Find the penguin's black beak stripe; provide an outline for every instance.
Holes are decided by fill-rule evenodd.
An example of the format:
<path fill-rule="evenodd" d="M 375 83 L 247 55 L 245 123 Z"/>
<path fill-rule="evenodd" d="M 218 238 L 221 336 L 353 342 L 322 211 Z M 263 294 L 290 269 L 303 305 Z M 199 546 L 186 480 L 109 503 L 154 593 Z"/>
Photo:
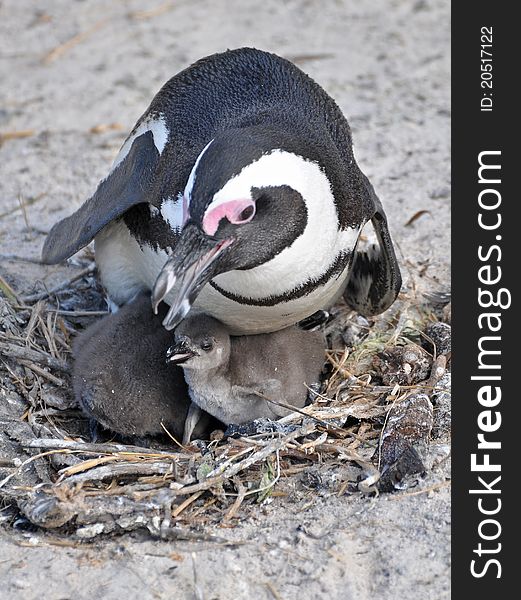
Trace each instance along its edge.
<path fill-rule="evenodd" d="M 219 241 L 213 240 L 204 234 L 197 226 L 191 224 L 186 226 L 179 239 L 173 255 L 163 267 L 155 283 L 152 295 L 152 305 L 156 314 L 159 304 L 179 280 L 179 286 L 170 308 L 163 322 L 164 327 L 168 330 L 172 330 L 179 324 L 189 311 L 198 294 L 204 286 L 214 275 L 216 259 L 233 243 L 234 239 L 227 239 Z"/>
<path fill-rule="evenodd" d="M 194 356 L 196 356 L 196 352 L 195 352 L 189 348 L 185 341 L 181 341 L 168 348 L 166 362 L 176 364 L 181 364 L 185 362 Z"/>

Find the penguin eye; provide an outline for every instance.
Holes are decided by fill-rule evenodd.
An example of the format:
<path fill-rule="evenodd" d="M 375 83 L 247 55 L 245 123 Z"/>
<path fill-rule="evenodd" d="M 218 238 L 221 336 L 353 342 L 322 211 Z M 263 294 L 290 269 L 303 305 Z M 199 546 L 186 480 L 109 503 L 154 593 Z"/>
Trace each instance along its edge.
<path fill-rule="evenodd" d="M 238 215 L 236 223 L 242 223 L 248 221 L 253 217 L 255 210 L 253 205 L 249 205 Z"/>
<path fill-rule="evenodd" d="M 201 349 L 204 351 L 209 352 L 213 347 L 213 342 L 210 340 L 204 340 L 200 345 Z"/>
<path fill-rule="evenodd" d="M 254 201 L 248 199 L 246 200 L 238 200 L 230 202 L 230 206 L 231 210 L 226 215 L 229 221 L 233 224 L 237 225 L 246 223 L 252 220 L 256 211 L 256 206 Z"/>

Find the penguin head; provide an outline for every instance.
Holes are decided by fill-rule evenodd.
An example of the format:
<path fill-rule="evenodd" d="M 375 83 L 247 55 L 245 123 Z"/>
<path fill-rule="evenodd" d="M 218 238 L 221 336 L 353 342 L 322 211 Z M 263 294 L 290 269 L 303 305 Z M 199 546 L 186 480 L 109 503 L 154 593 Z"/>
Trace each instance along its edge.
<path fill-rule="evenodd" d="M 230 337 L 225 327 L 218 321 L 206 315 L 195 313 L 191 313 L 178 327 L 175 333 L 174 344 L 167 349 L 167 362 L 189 368 L 205 370 L 218 368 L 228 362 L 231 346 Z"/>
<path fill-rule="evenodd" d="M 152 300 L 155 309 L 178 281 L 179 287 L 168 314 L 163 323 L 167 329 L 173 329 L 184 318 L 203 286 L 218 274 L 233 270 L 248 270 L 267 262 L 292 245 L 294 241 L 304 233 L 308 220 L 307 202 L 310 195 L 331 194 L 331 187 L 323 171 L 317 162 L 305 158 L 305 149 L 289 142 L 275 131 L 253 127 L 237 130 L 227 130 L 208 144 L 195 163 L 184 191 L 183 200 L 184 224 L 174 250 L 158 277 L 153 292 Z"/>

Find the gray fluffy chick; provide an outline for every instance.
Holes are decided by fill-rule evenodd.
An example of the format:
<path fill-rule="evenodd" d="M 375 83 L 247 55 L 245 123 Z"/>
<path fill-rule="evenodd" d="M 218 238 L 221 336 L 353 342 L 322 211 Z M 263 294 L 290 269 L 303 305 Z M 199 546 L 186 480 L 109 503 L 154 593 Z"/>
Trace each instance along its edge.
<path fill-rule="evenodd" d="M 262 417 L 277 419 L 290 411 L 266 400 L 266 398 L 299 408 L 305 405 L 308 391 L 306 387 L 318 382 L 324 362 L 324 342 L 322 333 L 302 330 L 295 326 L 271 333 L 245 336 L 230 336 L 225 326 L 210 316 L 192 312 L 177 328 L 175 334 L 175 344 L 168 349 L 168 362 L 183 366 L 191 397 L 195 404 L 226 424 L 243 424 Z"/>
<path fill-rule="evenodd" d="M 164 329 L 161 323 L 167 309 L 157 316 L 153 314 L 149 295 L 141 295 L 115 313 L 102 318 L 77 337 L 73 346 L 74 363 L 73 372 L 73 387 L 78 402 L 84 413 L 107 429 L 125 436 L 144 436 L 164 434 L 161 422 L 173 436 L 186 443 L 192 434 L 194 438 L 203 434 L 211 418 L 192 406 L 182 369 L 165 364 L 166 352 L 172 341 L 172 334 Z"/>

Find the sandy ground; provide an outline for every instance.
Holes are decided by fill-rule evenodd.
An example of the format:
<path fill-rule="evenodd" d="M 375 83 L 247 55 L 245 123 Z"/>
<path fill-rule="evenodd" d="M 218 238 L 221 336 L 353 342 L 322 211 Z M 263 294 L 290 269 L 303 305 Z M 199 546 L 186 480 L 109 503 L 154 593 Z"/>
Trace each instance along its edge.
<path fill-rule="evenodd" d="M 30 292 L 38 279 L 49 285 L 63 278 L 66 268 L 16 262 L 5 257 L 10 254 L 38 257 L 45 230 L 82 203 L 105 175 L 122 141 L 161 85 L 174 73 L 205 54 L 246 45 L 266 49 L 294 60 L 333 95 L 352 124 L 357 159 L 385 204 L 407 282 L 431 290 L 447 285 L 449 278 L 450 191 L 449 4 L 446 0 L 365 0 L 361 1 L 267 0 L 251 2 L 212 0 L 163 2 L 50 0 L 42 4 L 25 0 L 0 1 L 0 133 L 28 130 L 28 138 L 6 139 L 0 148 L 0 273 L 18 290 Z M 449 487 L 441 486 L 436 491 L 371 499 L 325 494 L 274 501 L 265 507 L 248 509 L 242 522 L 225 536 L 244 543 L 235 547 L 151 541 L 145 537 L 127 536 L 88 547 L 58 547 L 42 534 L 15 534 L 0 528 L 0 576 L 3 598 L 206 598 L 314 598 L 443 599 L 449 597 L 450 523 Z M 448 475 L 447 468 L 433 470 L 421 488 L 442 483 Z M 408 227 L 406 222 L 421 210 L 429 210 Z"/>

